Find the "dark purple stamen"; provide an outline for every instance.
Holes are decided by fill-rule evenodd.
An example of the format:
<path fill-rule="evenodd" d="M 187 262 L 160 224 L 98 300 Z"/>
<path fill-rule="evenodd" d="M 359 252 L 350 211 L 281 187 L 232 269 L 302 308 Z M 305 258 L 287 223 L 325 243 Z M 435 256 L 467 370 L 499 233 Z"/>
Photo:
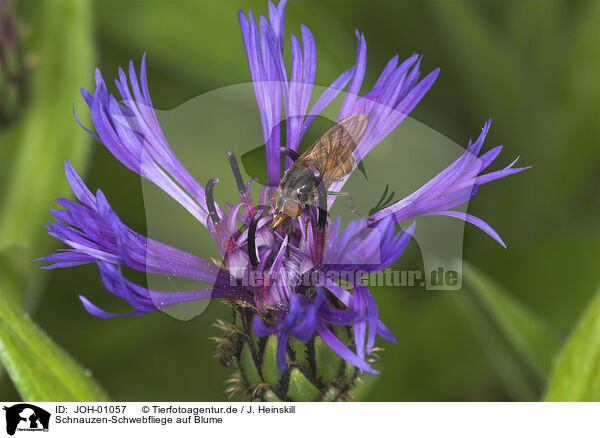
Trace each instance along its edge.
<path fill-rule="evenodd" d="M 210 178 L 206 184 L 205 194 L 207 206 L 211 220 L 215 226 L 215 227 L 220 224 L 221 220 L 217 212 L 214 201 L 214 185 L 220 181 L 216 178 Z"/>
<path fill-rule="evenodd" d="M 242 198 L 247 197 L 248 193 L 247 194 L 246 186 L 242 177 L 238 162 L 234 154 L 231 150 L 227 150 L 227 156 L 235 178 L 239 193 Z"/>
<path fill-rule="evenodd" d="M 248 232 L 248 253 L 249 259 L 253 269 L 257 268 L 259 263 L 256 248 L 256 235 L 257 225 L 263 213 L 262 207 L 253 217 L 249 225 Z"/>
<path fill-rule="evenodd" d="M 295 162 L 300 156 L 297 152 L 287 147 L 280 147 L 279 149 L 281 152 L 286 154 L 291 160 Z"/>
<path fill-rule="evenodd" d="M 321 174 L 316 167 L 310 165 L 309 169 L 314 173 L 317 188 L 318 198 L 318 206 L 319 214 L 317 222 L 317 230 L 324 230 L 327 225 L 327 193 L 325 187 L 323 183 Z"/>

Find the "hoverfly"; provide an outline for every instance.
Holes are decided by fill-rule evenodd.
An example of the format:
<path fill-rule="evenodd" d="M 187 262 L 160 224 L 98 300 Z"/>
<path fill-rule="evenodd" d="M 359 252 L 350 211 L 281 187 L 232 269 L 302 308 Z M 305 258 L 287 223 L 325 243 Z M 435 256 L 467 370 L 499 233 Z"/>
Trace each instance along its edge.
<path fill-rule="evenodd" d="M 271 203 L 276 210 L 270 228 L 272 232 L 285 222 L 294 217 L 300 216 L 309 205 L 317 203 L 318 195 L 317 187 L 322 183 L 327 188 L 332 182 L 340 180 L 352 172 L 355 165 L 353 152 L 365 133 L 368 123 L 368 117 L 361 113 L 356 113 L 345 118 L 327 131 L 293 163 L 285 173 L 277 190 L 272 194 Z M 352 198 L 348 192 L 328 192 L 329 195 L 340 196 L 348 196 L 350 203 L 350 209 L 360 215 L 354 208 Z"/>

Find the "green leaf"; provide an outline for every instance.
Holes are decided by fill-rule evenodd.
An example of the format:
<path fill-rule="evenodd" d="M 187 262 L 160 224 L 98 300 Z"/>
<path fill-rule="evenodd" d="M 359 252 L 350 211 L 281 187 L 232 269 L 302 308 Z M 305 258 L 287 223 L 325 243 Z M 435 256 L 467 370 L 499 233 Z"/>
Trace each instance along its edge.
<path fill-rule="evenodd" d="M 16 306 L 6 299 L 0 290 L 0 358 L 20 394 L 24 400 L 33 401 L 108 401 L 108 396 L 93 380 L 89 371 L 84 369 L 59 347 L 26 315 L 20 313 Z"/>
<path fill-rule="evenodd" d="M 79 93 L 80 87 L 89 85 L 93 77 L 94 50 L 92 41 L 91 6 L 88 0 L 57 0 L 40 2 L 22 2 L 25 9 L 25 20 L 32 33 L 28 43 L 28 51 L 38 60 L 32 72 L 28 86 L 29 102 L 20 124 L 11 131 L 10 139 L 2 138 L 2 147 L 12 162 L 5 168 L 11 171 L 7 174 L 0 204 L 0 241 L 3 247 L 18 245 L 24 248 L 24 266 L 19 275 L 14 275 L 10 280 L 0 277 L 3 293 L 9 294 L 18 302 L 22 302 L 28 290 L 34 290 L 40 277 L 38 268 L 33 276 L 30 260 L 44 255 L 49 250 L 45 246 L 48 239 L 44 224 L 49 215 L 48 209 L 54 205 L 54 198 L 63 196 L 68 192 L 63 166 L 66 157 L 82 172 L 89 150 L 90 135 L 78 126 L 73 116 L 73 103 L 80 105 L 83 101 Z M 89 111 L 81 110 L 82 122 L 87 123 Z"/>
<path fill-rule="evenodd" d="M 529 375 L 525 371 L 523 365 L 517 359 L 514 353 L 505 342 L 489 317 L 485 314 L 472 297 L 466 294 L 453 293 L 448 297 L 453 300 L 473 328 L 473 336 L 478 342 L 493 368 L 512 398 L 519 401 L 535 401 L 540 397 Z"/>
<path fill-rule="evenodd" d="M 467 289 L 472 292 L 482 306 L 492 318 L 498 328 L 523 359 L 527 361 L 537 372 L 541 377 L 545 378 L 549 375 L 553 356 L 559 348 L 559 339 L 551 329 L 542 319 L 512 297 L 491 279 L 471 265 L 464 263 L 464 276 Z"/>
<path fill-rule="evenodd" d="M 277 352 L 278 342 L 277 335 L 273 334 L 268 337 L 266 343 L 262 367 L 262 374 L 265 381 L 273 386 L 277 385 L 281 376 L 281 372 L 279 369 L 277 362 Z"/>
<path fill-rule="evenodd" d="M 294 339 L 292 344 L 295 355 L 294 361 L 295 363 L 304 365 L 308 367 L 309 366 L 309 361 L 306 342 L 304 343 L 296 339 Z"/>
<path fill-rule="evenodd" d="M 270 402 L 281 402 L 282 400 L 270 389 L 268 389 L 263 396 L 264 400 Z"/>
<path fill-rule="evenodd" d="M 329 402 L 336 401 L 340 394 L 341 393 L 340 389 L 335 387 L 331 387 L 323 396 L 321 400 L 323 402 Z"/>
<path fill-rule="evenodd" d="M 254 385 L 258 384 L 262 382 L 260 375 L 256 366 L 249 346 L 245 343 L 242 349 L 240 360 L 240 368 L 242 372 L 244 377 L 249 385 Z"/>
<path fill-rule="evenodd" d="M 553 372 L 549 382 L 544 401 L 600 401 L 600 289 L 594 297 L 581 317 L 556 360 Z"/>
<path fill-rule="evenodd" d="M 319 389 L 315 386 L 295 367 L 291 372 L 287 395 L 294 401 L 302 402 L 307 401 L 314 401 L 318 397 L 320 393 Z"/>
<path fill-rule="evenodd" d="M 328 382 L 336 378 L 340 370 L 342 360 L 323 340 L 320 336 L 315 338 L 315 351 L 316 373 L 318 378 L 323 382 Z"/>
<path fill-rule="evenodd" d="M 90 136 L 81 129 L 74 120 L 72 110 L 73 102 L 81 102 L 79 88 L 90 84 L 93 77 L 94 47 L 92 41 L 91 6 L 89 0 L 58 0 L 51 2 L 21 2 L 25 9 L 24 20 L 32 33 L 27 42 L 27 52 L 37 59 L 27 84 L 28 104 L 18 125 L 10 126 L 0 134 L 2 183 L 0 194 L 0 280 L 3 295 L 19 305 L 24 304 L 31 309 L 37 300 L 44 275 L 31 260 L 48 252 L 47 243 L 50 239 L 43 225 L 55 200 L 68 192 L 62 162 L 68 157 L 78 170 L 83 171 L 89 151 Z M 85 124 L 88 120 L 87 112 L 80 111 L 80 118 Z"/>

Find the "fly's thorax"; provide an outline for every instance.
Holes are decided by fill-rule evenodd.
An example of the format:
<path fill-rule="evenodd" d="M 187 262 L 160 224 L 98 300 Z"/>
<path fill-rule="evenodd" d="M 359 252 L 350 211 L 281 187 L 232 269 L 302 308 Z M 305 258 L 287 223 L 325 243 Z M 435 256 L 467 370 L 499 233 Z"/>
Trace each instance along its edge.
<path fill-rule="evenodd" d="M 287 218 L 292 218 L 301 215 L 305 206 L 309 203 L 309 199 L 315 187 L 315 178 L 312 171 L 308 168 L 304 166 L 292 166 L 284 175 L 279 187 L 273 194 L 271 198 L 271 203 L 276 211 L 271 227 L 272 232 L 278 227 L 285 222 Z"/>
<path fill-rule="evenodd" d="M 286 200 L 294 202 L 302 206 L 308 204 L 309 198 L 311 193 L 316 186 L 313 172 L 307 167 L 299 165 L 296 165 L 287 170 L 281 181 L 279 189 L 280 194 L 279 199 L 283 206 L 283 202 Z"/>

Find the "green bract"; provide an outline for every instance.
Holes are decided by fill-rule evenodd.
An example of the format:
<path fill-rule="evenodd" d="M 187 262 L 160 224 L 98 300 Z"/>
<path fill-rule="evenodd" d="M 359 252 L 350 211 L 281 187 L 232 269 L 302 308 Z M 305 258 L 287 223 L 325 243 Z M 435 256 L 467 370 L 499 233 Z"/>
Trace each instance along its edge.
<path fill-rule="evenodd" d="M 350 390 L 354 388 L 358 380 L 359 372 L 355 367 L 344 361 L 317 336 L 306 343 L 295 340 L 287 345 L 287 370 L 281 371 L 277 364 L 277 349 L 278 343 L 276 334 L 261 338 L 253 334 L 251 324 L 253 312 L 246 306 L 233 301 L 229 302 L 234 318 L 234 324 L 219 321 L 217 327 L 223 330 L 223 336 L 214 338 L 217 344 L 216 356 L 220 358 L 223 364 L 235 370 L 228 382 L 227 392 L 245 399 L 261 401 L 340 401 L 352 398 Z M 352 347 L 353 343 L 350 327 L 336 326 L 335 334 L 348 346 Z"/>

